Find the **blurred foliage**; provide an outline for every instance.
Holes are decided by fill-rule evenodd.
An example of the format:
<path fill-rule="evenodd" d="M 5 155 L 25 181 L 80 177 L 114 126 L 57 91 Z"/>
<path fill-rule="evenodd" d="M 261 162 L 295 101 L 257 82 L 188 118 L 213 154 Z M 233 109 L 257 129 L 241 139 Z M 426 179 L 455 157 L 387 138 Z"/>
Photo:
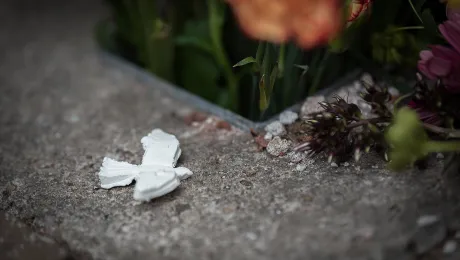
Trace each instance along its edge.
<path fill-rule="evenodd" d="M 310 95 L 357 68 L 362 68 L 397 86 L 407 84 L 407 79 L 413 75 L 419 51 L 429 44 L 440 42 L 436 24 L 445 18 L 442 13 L 445 7 L 435 0 L 375 0 L 367 14 L 348 24 L 339 37 L 326 46 L 311 50 L 303 50 L 292 44 L 279 45 L 251 40 L 242 33 L 229 7 L 221 0 L 191 0 L 187 1 L 169 0 L 106 0 L 112 11 L 111 18 L 100 23 L 96 32 L 97 40 L 102 47 L 143 67 L 155 74 L 192 92 L 255 121 L 264 120 Z"/>

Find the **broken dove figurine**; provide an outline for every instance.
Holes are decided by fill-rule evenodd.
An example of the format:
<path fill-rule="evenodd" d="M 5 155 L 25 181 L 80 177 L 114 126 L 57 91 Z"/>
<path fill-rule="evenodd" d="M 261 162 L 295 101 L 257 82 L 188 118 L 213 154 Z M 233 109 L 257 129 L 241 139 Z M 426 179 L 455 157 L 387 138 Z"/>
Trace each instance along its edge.
<path fill-rule="evenodd" d="M 181 154 L 181 150 L 179 146 L 179 142 L 175 136 L 164 132 L 160 129 L 156 129 L 140 140 L 145 151 L 141 165 L 133 165 L 125 162 L 121 162 L 105 157 L 99 173 L 99 178 L 101 182 L 101 188 L 108 189 L 115 187 L 130 185 L 135 179 L 134 200 L 147 201 L 162 196 L 172 191 L 180 185 L 180 181 L 189 177 L 193 174 L 189 169 L 182 167 L 175 168 L 177 161 Z"/>

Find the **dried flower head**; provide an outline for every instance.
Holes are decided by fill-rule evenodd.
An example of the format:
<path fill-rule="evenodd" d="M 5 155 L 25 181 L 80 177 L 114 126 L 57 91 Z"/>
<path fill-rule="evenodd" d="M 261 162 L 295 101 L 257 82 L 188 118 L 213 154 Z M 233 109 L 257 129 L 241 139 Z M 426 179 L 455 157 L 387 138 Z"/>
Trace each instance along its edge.
<path fill-rule="evenodd" d="M 393 115 L 389 107 L 389 102 L 391 101 L 392 97 L 388 90 L 387 86 L 382 86 L 375 84 L 370 84 L 365 81 L 361 81 L 361 83 L 365 89 L 361 94 L 361 98 L 369 104 L 370 104 L 372 108 L 371 112 L 374 114 L 379 116 L 383 118 L 389 118 Z"/>
<path fill-rule="evenodd" d="M 347 159 L 353 154 L 357 161 L 360 157 L 363 150 L 367 152 L 373 147 L 383 147 L 384 142 L 383 135 L 383 128 L 380 123 L 388 122 L 388 118 L 376 118 L 364 121 L 361 117 L 361 111 L 357 105 L 346 102 L 343 98 L 336 96 L 334 102 L 327 102 L 319 103 L 324 110 L 310 115 L 309 119 L 306 120 L 305 125 L 307 135 L 311 136 L 311 140 L 307 143 L 301 145 L 296 149 L 302 151 L 306 150 L 311 156 L 323 153 L 327 155 L 329 161 L 333 160 L 342 161 Z"/>

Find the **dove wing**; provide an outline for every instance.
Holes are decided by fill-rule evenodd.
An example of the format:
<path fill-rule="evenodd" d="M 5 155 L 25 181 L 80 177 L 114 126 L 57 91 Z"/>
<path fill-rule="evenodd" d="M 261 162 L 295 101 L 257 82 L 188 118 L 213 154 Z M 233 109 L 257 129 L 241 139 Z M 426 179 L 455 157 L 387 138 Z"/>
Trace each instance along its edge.
<path fill-rule="evenodd" d="M 154 172 L 142 172 L 136 180 L 136 184 L 134 190 L 134 200 L 147 201 L 162 196 L 172 191 L 178 187 L 180 183 L 179 179 L 176 175 L 172 168 L 170 170 L 166 169 L 160 169 Z"/>
<path fill-rule="evenodd" d="M 181 150 L 179 146 L 179 142 L 177 138 L 173 135 L 166 133 L 159 129 L 155 129 L 150 133 L 146 136 L 141 139 L 141 142 L 145 151 L 142 161 L 142 165 L 159 165 L 164 166 L 175 167 L 178 159 L 181 154 Z"/>

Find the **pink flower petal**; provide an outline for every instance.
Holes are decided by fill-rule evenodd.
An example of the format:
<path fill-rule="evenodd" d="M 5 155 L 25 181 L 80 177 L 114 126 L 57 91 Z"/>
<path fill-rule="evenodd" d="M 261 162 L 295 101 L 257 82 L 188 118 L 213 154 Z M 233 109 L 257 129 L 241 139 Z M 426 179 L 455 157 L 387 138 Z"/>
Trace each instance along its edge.
<path fill-rule="evenodd" d="M 451 78 L 453 79 L 449 78 L 443 80 L 443 84 L 444 84 L 447 91 L 451 93 L 459 94 L 460 92 L 460 81 L 457 79 Z"/>
<path fill-rule="evenodd" d="M 447 21 L 440 25 L 439 24 L 439 29 L 444 37 L 456 51 L 460 53 L 460 24 L 456 23 L 452 21 Z"/>
<path fill-rule="evenodd" d="M 420 52 L 420 58 L 423 60 L 428 60 L 432 58 L 433 57 L 433 53 L 429 50 L 424 50 Z"/>
<path fill-rule="evenodd" d="M 460 63 L 460 54 L 451 48 L 439 45 L 432 45 L 434 46 L 430 46 L 432 51 L 433 56 L 436 57 L 448 60 L 450 60 L 454 63 Z"/>
<path fill-rule="evenodd" d="M 421 63 L 423 62 L 419 62 L 418 65 L 418 70 L 428 78 L 432 80 L 437 78 L 436 75 L 432 74 L 428 69 L 426 65 L 427 64 Z"/>
<path fill-rule="evenodd" d="M 460 21 L 460 10 L 458 9 L 456 9 L 446 8 L 446 15 L 449 20 L 454 21 Z"/>
<path fill-rule="evenodd" d="M 439 77 L 444 77 L 448 75 L 451 71 L 452 67 L 452 62 L 435 56 L 434 58 L 427 62 L 426 66 L 428 70 L 431 73 Z"/>

